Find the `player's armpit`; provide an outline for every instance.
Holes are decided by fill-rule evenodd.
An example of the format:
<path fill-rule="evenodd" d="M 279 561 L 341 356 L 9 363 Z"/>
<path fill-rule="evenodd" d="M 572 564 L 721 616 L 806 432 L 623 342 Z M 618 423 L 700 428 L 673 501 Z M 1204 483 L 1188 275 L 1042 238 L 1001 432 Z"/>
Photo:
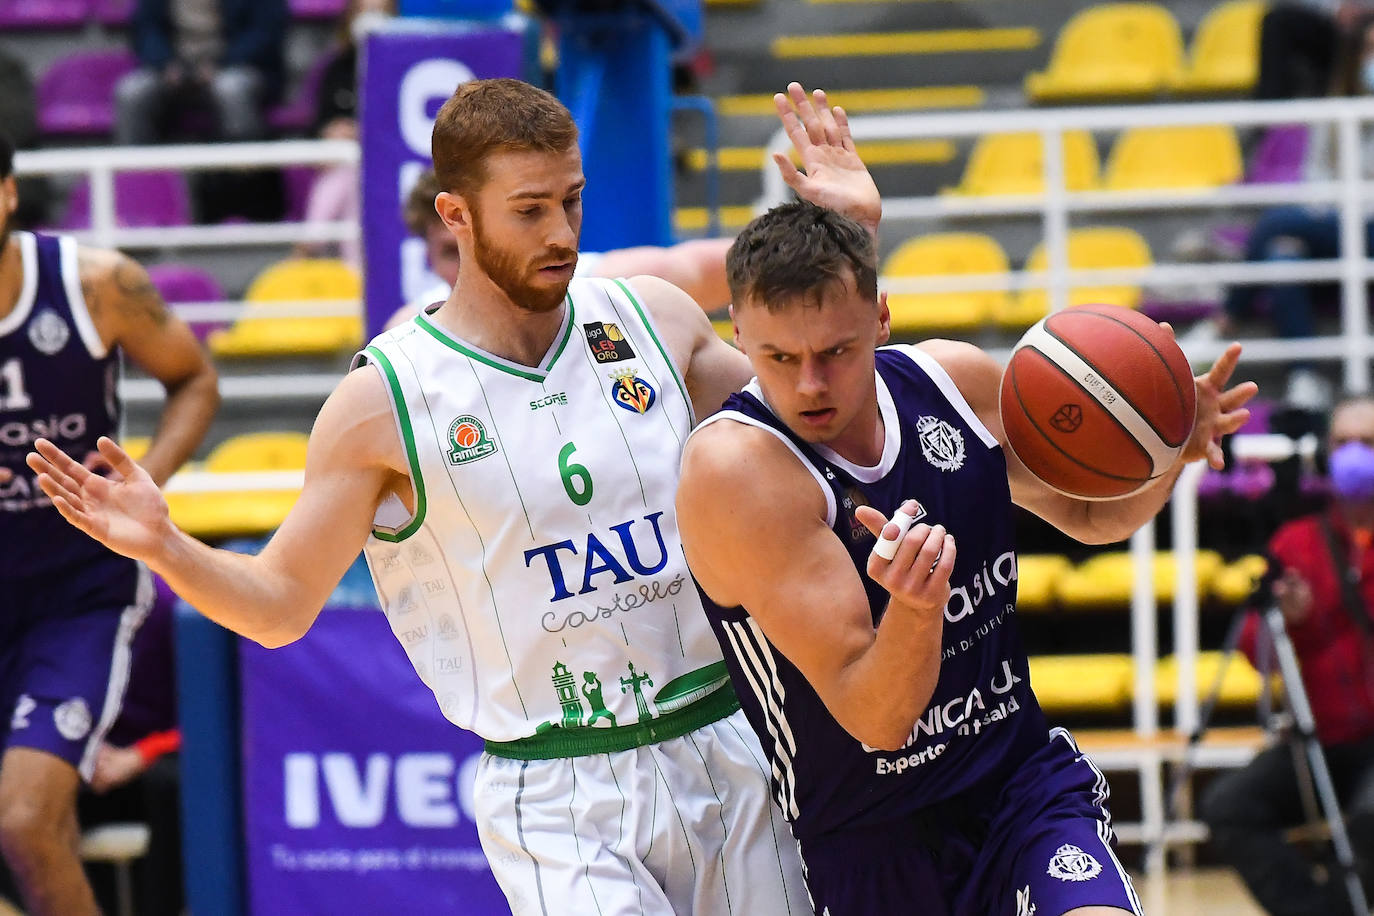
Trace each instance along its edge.
<path fill-rule="evenodd" d="M 683 375 L 698 420 L 716 412 L 728 396 L 743 387 L 753 375 L 746 357 L 719 338 L 705 315 L 692 299 L 672 284 L 653 276 L 635 276 L 627 282 L 651 317 L 674 363 Z"/>
<path fill-rule="evenodd" d="M 847 551 L 827 523 L 827 503 L 818 483 L 779 439 L 766 431 L 722 420 L 693 435 L 687 446 L 677 500 L 678 521 L 689 564 L 706 593 L 723 606 L 744 605 L 774 646 L 804 674 L 837 721 L 857 739 L 875 747 L 900 747 L 927 703 L 938 674 L 938 626 L 935 631 L 934 665 L 924 667 L 915 651 L 895 633 L 880 647 L 863 583 Z"/>

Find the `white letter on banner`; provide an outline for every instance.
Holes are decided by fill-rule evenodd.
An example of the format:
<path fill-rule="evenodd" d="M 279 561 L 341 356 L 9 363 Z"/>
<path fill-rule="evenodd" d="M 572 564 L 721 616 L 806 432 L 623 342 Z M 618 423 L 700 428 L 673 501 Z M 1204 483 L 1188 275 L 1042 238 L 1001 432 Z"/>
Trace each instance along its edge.
<path fill-rule="evenodd" d="M 286 824 L 293 828 L 312 828 L 318 826 L 320 818 L 319 799 L 317 788 L 317 768 L 314 755 L 307 753 L 290 753 L 284 757 L 284 797 Z"/>
<path fill-rule="evenodd" d="M 458 822 L 458 809 L 452 802 L 449 781 L 454 769 L 453 757 L 442 753 L 413 753 L 400 756 L 396 768 L 396 788 L 399 817 L 405 824 L 415 827 L 452 827 Z"/>
<path fill-rule="evenodd" d="M 403 139 L 415 154 L 428 158 L 432 156 L 431 137 L 434 121 L 427 111 L 429 101 L 435 97 L 447 99 L 459 85 L 476 77 L 467 66 L 456 61 L 443 59 L 430 59 L 418 62 L 410 68 L 402 79 L 398 92 L 398 125 Z"/>
<path fill-rule="evenodd" d="M 344 753 L 331 753 L 323 756 L 322 765 L 327 791 L 340 823 L 348 827 L 373 827 L 380 823 L 385 812 L 388 785 L 389 759 L 385 754 L 373 754 L 368 757 L 365 781 L 361 780 L 352 755 Z"/>
<path fill-rule="evenodd" d="M 481 762 L 482 753 L 477 753 L 469 756 L 460 767 L 456 781 L 460 806 L 470 821 L 476 822 L 474 794 L 476 771 Z"/>

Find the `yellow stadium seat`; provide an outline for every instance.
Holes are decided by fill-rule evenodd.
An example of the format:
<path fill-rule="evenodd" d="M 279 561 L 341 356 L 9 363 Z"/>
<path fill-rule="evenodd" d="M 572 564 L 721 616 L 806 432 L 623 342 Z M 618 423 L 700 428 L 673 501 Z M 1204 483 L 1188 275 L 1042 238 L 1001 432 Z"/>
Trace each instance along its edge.
<path fill-rule="evenodd" d="M 1200 24 L 1192 42 L 1190 57 L 1178 88 L 1183 91 L 1201 93 L 1242 92 L 1253 89 L 1258 76 L 1260 24 L 1269 5 L 1263 0 L 1231 0 L 1212 9 Z"/>
<path fill-rule="evenodd" d="M 127 437 L 120 440 L 119 443 L 122 449 L 136 462 L 141 460 L 146 454 L 151 443 L 151 437 L 139 436 L 141 437 Z"/>
<path fill-rule="evenodd" d="M 1242 706 L 1256 704 L 1263 688 L 1263 680 L 1242 654 L 1236 654 L 1228 664 L 1218 697 L 1218 704 L 1224 706 Z M 1158 703 L 1171 706 L 1177 698 L 1178 661 L 1173 655 L 1158 660 L 1155 673 L 1155 687 Z M 1198 654 L 1195 673 L 1199 702 L 1210 694 L 1224 656 L 1219 651 L 1205 651 Z"/>
<path fill-rule="evenodd" d="M 1027 75 L 1024 90 L 1030 99 L 1040 102 L 1078 98 L 1143 97 L 1170 90 L 1182 76 L 1183 44 L 1178 24 L 1168 9 L 1157 3 L 1104 3 L 1079 12 L 1060 30 L 1047 71 Z"/>
<path fill-rule="evenodd" d="M 1128 129 L 1117 138 L 1109 155 L 1103 183 L 1106 190 L 1123 191 L 1214 188 L 1235 182 L 1242 178 L 1244 166 L 1239 142 L 1233 128 L 1228 125 L 1192 125 L 1188 126 L 1145 127 Z"/>
<path fill-rule="evenodd" d="M 1049 714 L 1120 711 L 1129 708 L 1133 692 L 1133 670 L 1131 657 L 1127 655 L 1103 654 L 1034 656 L 1029 659 L 1032 688 L 1042 708 Z"/>
<path fill-rule="evenodd" d="M 1152 256 L 1147 243 L 1139 233 L 1124 227 L 1090 227 L 1072 230 L 1068 239 L 1068 259 L 1070 268 L 1095 269 L 1145 267 L 1152 263 Z M 1048 291 L 1044 289 L 1025 289 L 1014 297 L 1007 297 L 1001 310 L 994 311 L 993 318 L 999 326 L 1013 329 L 1027 327 L 1047 315 L 1049 307 Z M 1137 308 L 1142 297 L 1139 286 L 1074 286 L 1069 290 L 1069 305 L 1108 304 L 1131 308 Z M 1045 272 L 1048 254 L 1042 242 L 1033 250 L 1025 269 L 1031 272 Z"/>
<path fill-rule="evenodd" d="M 1267 569 L 1267 562 L 1264 557 L 1257 555 L 1248 555 L 1220 569 L 1211 583 L 1211 591 L 1214 598 L 1226 604 L 1237 605 L 1247 600 L 1253 592 L 1260 578 Z"/>
<path fill-rule="evenodd" d="M 989 236 L 976 233 L 937 233 L 918 237 L 905 241 L 889 257 L 882 271 L 886 277 L 901 278 L 998 273 L 1009 272 L 1009 262 L 999 243 Z M 892 316 L 892 331 L 899 335 L 919 334 L 936 329 L 973 329 L 984 325 L 1007 297 L 1005 290 L 939 293 L 906 293 L 890 294 L 888 301 Z"/>
<path fill-rule="evenodd" d="M 1133 578 L 1133 564 L 1129 552 L 1108 552 L 1091 557 L 1058 578 L 1056 582 L 1056 597 L 1065 610 L 1093 610 L 1108 607 L 1121 607 L 1129 604 Z M 1172 602 L 1175 593 L 1176 567 L 1173 552 L 1158 551 L 1152 571 L 1155 600 L 1162 603 Z M 1208 595 L 1213 580 L 1224 563 L 1215 551 L 1198 550 L 1196 568 L 1199 596 Z"/>
<path fill-rule="evenodd" d="M 1018 580 L 1017 585 L 1017 607 L 1019 611 L 1040 611 L 1048 609 L 1054 605 L 1055 585 L 1059 577 L 1071 571 L 1072 565 L 1066 557 L 1059 555 L 1020 555 L 1017 559 Z"/>
<path fill-rule="evenodd" d="M 170 492 L 167 497 L 173 521 L 195 536 L 210 539 L 263 534 L 280 526 L 299 494 L 294 490 Z M 304 433 L 286 432 L 266 432 L 236 436 L 215 447 L 205 461 L 202 470 L 221 473 L 303 470 L 308 438 Z"/>
<path fill-rule="evenodd" d="M 944 193 L 975 196 L 1002 195 L 1036 195 L 1044 192 L 1043 143 L 1041 134 L 1032 131 L 981 136 L 972 150 L 959 185 L 946 189 Z M 1073 192 L 1096 188 L 1099 180 L 1100 162 L 1095 141 L 1087 131 L 1066 131 L 1062 136 L 1066 187 Z"/>
<path fill-rule="evenodd" d="M 281 305 L 303 303 L 315 300 L 358 300 L 361 296 L 361 279 L 356 270 L 343 261 L 332 259 L 301 259 L 281 262 L 268 268 L 254 280 L 245 296 L 249 311 L 229 328 L 212 332 L 208 340 L 211 352 L 217 356 L 277 356 L 301 354 L 322 354 L 357 348 L 362 342 L 363 327 L 361 315 L 282 317 L 273 315 Z"/>

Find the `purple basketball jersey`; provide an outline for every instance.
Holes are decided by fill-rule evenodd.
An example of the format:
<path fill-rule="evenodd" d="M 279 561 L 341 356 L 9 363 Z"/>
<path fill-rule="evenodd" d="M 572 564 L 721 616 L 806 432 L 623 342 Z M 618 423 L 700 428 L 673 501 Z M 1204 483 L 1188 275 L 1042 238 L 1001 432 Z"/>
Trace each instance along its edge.
<path fill-rule="evenodd" d="M 105 548 L 64 521 L 38 487 L 24 460 L 36 438 L 45 437 L 79 460 L 94 450 L 99 435 L 116 435 L 120 414 L 117 393 L 119 357 L 104 347 L 87 310 L 77 273 L 75 240 L 16 231 L 14 235 L 22 253 L 23 281 L 16 307 L 0 321 L 0 465 L 15 475 L 0 487 L 0 580 L 29 577 L 111 556 Z"/>
<path fill-rule="evenodd" d="M 822 446 L 813 446 L 793 435 L 765 404 L 755 384 L 729 399 L 719 417 L 770 429 L 791 445 L 825 492 L 834 531 L 847 548 L 866 587 L 875 626 L 887 606 L 888 593 L 866 576 L 866 563 L 875 539 L 853 514 L 864 503 L 890 516 L 906 498 L 919 500 L 923 522 L 944 524 L 959 546 L 946 608 L 940 676 L 932 699 L 901 751 L 870 748 L 849 735 L 834 719 L 803 675 L 773 646 L 743 608 L 707 608 L 744 709 L 770 760 L 775 798 L 800 839 L 901 819 L 1006 772 L 1045 743 L 1048 727 L 1030 687 L 1027 658 L 1021 644 L 1015 612 L 1017 570 L 1009 485 L 1002 451 L 935 360 L 915 347 L 895 346 L 877 351 L 878 389 L 887 442 L 877 468 L 859 468 Z"/>

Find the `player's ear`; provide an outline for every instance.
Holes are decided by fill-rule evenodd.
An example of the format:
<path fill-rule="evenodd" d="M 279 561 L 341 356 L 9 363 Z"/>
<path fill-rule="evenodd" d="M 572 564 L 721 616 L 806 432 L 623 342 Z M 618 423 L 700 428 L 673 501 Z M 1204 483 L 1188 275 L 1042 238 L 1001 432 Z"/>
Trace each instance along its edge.
<path fill-rule="evenodd" d="M 879 325 L 877 345 L 885 344 L 891 337 L 891 319 L 890 310 L 887 303 L 888 295 L 886 291 L 881 291 L 878 297 L 878 313 Z"/>
<path fill-rule="evenodd" d="M 436 196 L 434 204 L 436 212 L 450 231 L 471 230 L 472 222 L 471 208 L 466 198 L 453 192 L 443 191 Z"/>
<path fill-rule="evenodd" d="M 735 348 L 744 354 L 745 350 L 741 343 L 740 339 L 738 323 L 736 319 L 736 307 L 734 303 L 731 303 L 728 308 L 729 315 L 732 325 L 733 340 Z"/>
<path fill-rule="evenodd" d="M 14 176 L 10 175 L 0 182 L 0 218 L 7 218 L 13 215 L 18 205 L 17 183 Z"/>

